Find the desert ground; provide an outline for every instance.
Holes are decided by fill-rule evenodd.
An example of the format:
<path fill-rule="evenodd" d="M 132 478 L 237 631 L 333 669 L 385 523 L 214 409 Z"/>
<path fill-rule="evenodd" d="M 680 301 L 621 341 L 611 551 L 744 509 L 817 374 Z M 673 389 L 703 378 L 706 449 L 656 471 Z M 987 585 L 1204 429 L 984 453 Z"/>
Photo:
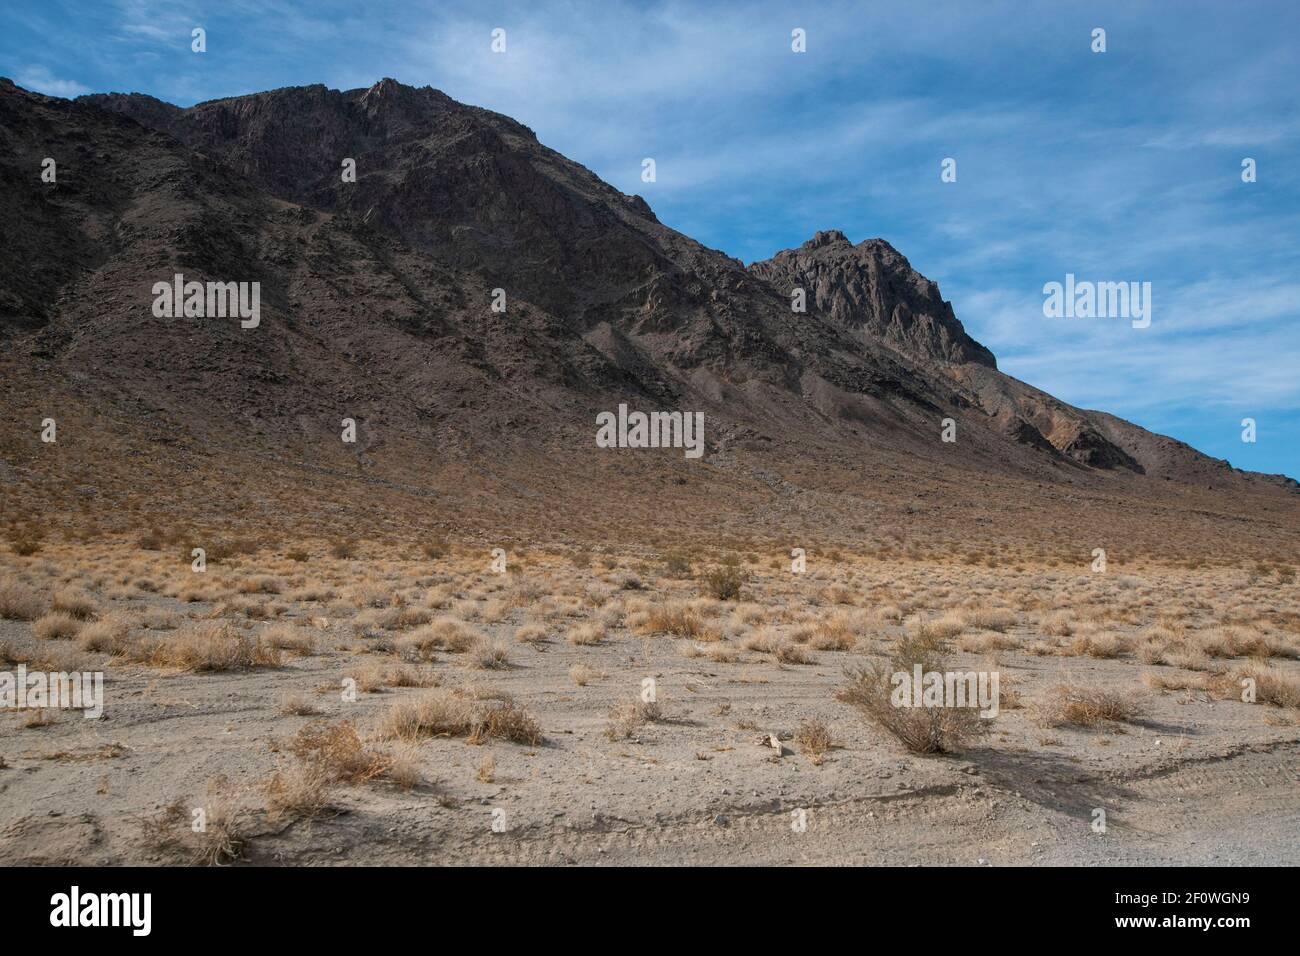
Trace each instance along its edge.
<path fill-rule="evenodd" d="M 205 571 L 192 569 L 192 541 L 162 529 L 87 541 L 13 539 L 0 558 L 0 669 L 105 672 L 103 716 L 50 708 L 0 711 L 0 860 L 8 864 L 941 864 L 1296 864 L 1300 859 L 1300 612 L 1292 566 L 1282 561 L 1113 560 L 1100 572 L 1089 554 L 1050 560 L 1006 546 L 948 556 L 809 551 L 800 574 L 787 550 L 658 552 L 554 544 L 495 555 L 486 540 L 435 540 L 417 548 L 376 542 L 320 539 L 292 545 L 250 536 L 207 542 Z M 1000 712 L 991 719 L 881 706 L 880 675 L 912 659 L 940 668 L 1000 674 Z"/>

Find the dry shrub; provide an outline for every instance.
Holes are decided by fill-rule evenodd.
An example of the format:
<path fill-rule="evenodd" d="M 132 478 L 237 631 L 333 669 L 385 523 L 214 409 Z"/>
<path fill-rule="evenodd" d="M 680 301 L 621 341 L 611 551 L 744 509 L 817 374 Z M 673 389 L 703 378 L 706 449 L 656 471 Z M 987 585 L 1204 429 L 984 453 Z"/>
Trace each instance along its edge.
<path fill-rule="evenodd" d="M 606 674 L 585 664 L 577 663 L 572 666 L 569 671 L 569 676 L 577 686 L 585 686 L 594 681 L 602 679 Z"/>
<path fill-rule="evenodd" d="M 1241 669 L 1234 676 L 1234 683 L 1239 689 L 1242 678 L 1252 678 L 1255 682 L 1256 700 L 1280 707 L 1295 708 L 1300 707 L 1300 681 L 1294 676 L 1285 674 L 1278 668 L 1252 665 Z"/>
<path fill-rule="evenodd" d="M 341 539 L 333 543 L 330 547 L 330 554 L 335 558 L 343 560 L 347 560 L 355 558 L 358 552 L 357 544 L 354 541 L 346 539 Z"/>
<path fill-rule="evenodd" d="M 1012 649 L 1018 646 L 1015 640 L 1003 634 L 995 632 L 986 632 L 961 636 L 957 643 L 959 649 L 966 652 L 976 654 L 987 654 L 995 651 Z"/>
<path fill-rule="evenodd" d="M 328 788 L 331 781 L 326 767 L 300 763 L 290 768 L 276 772 L 263 786 L 267 822 L 275 824 L 283 820 L 295 820 L 315 817 L 329 807 Z"/>
<path fill-rule="evenodd" d="M 581 624 L 571 629 L 566 636 L 568 642 L 576 646 L 591 646 L 603 643 L 607 635 L 606 627 L 599 622 L 592 621 Z"/>
<path fill-rule="evenodd" d="M 514 638 L 517 642 L 535 645 L 548 642 L 548 630 L 545 626 L 534 623 L 529 623 L 521 626 L 515 630 Z"/>
<path fill-rule="evenodd" d="M 798 750 L 807 756 L 813 765 L 818 766 L 823 762 L 825 755 L 833 746 L 833 741 L 831 733 L 827 725 L 822 721 L 815 719 L 810 719 L 802 722 L 796 730 L 794 737 L 794 743 Z"/>
<path fill-rule="evenodd" d="M 1209 657 L 1222 658 L 1245 656 L 1262 658 L 1295 656 L 1292 648 L 1266 635 L 1237 628 L 1216 628 L 1197 635 L 1195 647 Z"/>
<path fill-rule="evenodd" d="M 744 638 L 741 642 L 742 649 L 760 653 L 774 653 L 781 642 L 779 637 L 774 631 L 765 628 L 755 632 Z"/>
<path fill-rule="evenodd" d="M 58 612 L 62 612 L 82 621 L 89 620 L 96 616 L 99 607 L 92 598 L 83 592 L 70 588 L 64 588 L 55 592 L 51 600 L 51 610 Z"/>
<path fill-rule="evenodd" d="M 17 555 L 25 557 L 39 552 L 43 542 L 43 535 L 40 531 L 32 529 L 20 529 L 10 533 L 9 537 L 12 550 Z"/>
<path fill-rule="evenodd" d="M 158 667 L 174 667 L 192 671 L 211 672 L 277 667 L 282 665 L 280 652 L 257 637 L 240 630 L 228 623 L 201 625 L 189 631 L 178 632 L 165 638 L 150 638 L 139 641 L 130 648 L 130 654 L 134 659 Z"/>
<path fill-rule="evenodd" d="M 42 640 L 70 639 L 76 636 L 83 626 L 81 621 L 64 612 L 55 611 L 46 614 L 34 621 L 32 625 L 33 635 Z"/>
<path fill-rule="evenodd" d="M 856 645 L 858 638 L 858 629 L 853 619 L 846 614 L 838 614 L 828 620 L 817 623 L 809 642 L 811 647 L 817 650 L 836 651 L 849 651 Z"/>
<path fill-rule="evenodd" d="M 632 738 L 643 725 L 661 721 L 664 717 L 662 706 L 656 701 L 647 701 L 639 699 L 634 702 L 621 705 L 610 711 L 605 734 L 610 741 L 617 741 Z"/>
<path fill-rule="evenodd" d="M 239 582 L 238 591 L 244 594 L 278 594 L 282 593 L 284 585 L 279 579 L 269 575 L 256 575 Z"/>
<path fill-rule="evenodd" d="M 432 659 L 434 651 L 440 650 L 452 653 L 466 653 L 486 641 L 483 633 L 464 621 L 450 617 L 443 617 L 420 627 L 398 639 L 397 646 L 401 655 L 415 659 Z"/>
<path fill-rule="evenodd" d="M 326 781 L 352 783 L 361 783 L 384 775 L 389 767 L 388 756 L 366 748 L 352 722 L 344 720 L 336 723 L 314 721 L 301 728 L 286 748 L 304 765 L 315 769 Z"/>
<path fill-rule="evenodd" d="M 533 745 L 541 744 L 544 738 L 537 722 L 508 697 L 487 701 L 468 700 L 447 691 L 436 691 L 417 698 L 397 702 L 381 717 L 377 732 L 382 739 L 412 740 L 432 736 L 468 737 L 472 743 L 480 743 L 488 739 L 501 739 Z"/>
<path fill-rule="evenodd" d="M 745 573 L 734 567 L 723 567 L 712 568 L 701 579 L 701 589 L 703 594 L 716 600 L 725 601 L 738 599 L 746 577 Z"/>
<path fill-rule="evenodd" d="M 691 562 L 688 556 L 676 552 L 664 554 L 662 561 L 665 573 L 668 577 L 685 578 L 691 576 Z"/>
<path fill-rule="evenodd" d="M 856 605 L 857 595 L 853 590 L 842 584 L 834 584 L 824 589 L 821 593 L 821 599 L 827 604 Z"/>
<path fill-rule="evenodd" d="M 1133 695 L 1094 687 L 1061 684 L 1048 689 L 1036 708 L 1039 722 L 1046 727 L 1072 726 L 1091 727 L 1104 722 L 1120 722 L 1129 721 L 1143 714 L 1143 709 Z"/>
<path fill-rule="evenodd" d="M 709 644 L 688 643 L 679 646 L 681 655 L 688 659 L 707 658 L 718 663 L 728 663 L 733 662 L 739 658 L 739 652 L 725 643 Z"/>
<path fill-rule="evenodd" d="M 281 695 L 278 706 L 278 712 L 284 716 L 313 716 L 320 713 L 312 699 L 304 693 L 297 691 L 287 691 Z"/>
<path fill-rule="evenodd" d="M 544 742 L 540 724 L 509 698 L 489 703 L 481 707 L 478 714 L 478 722 L 469 738 L 469 743 L 479 743 L 492 739 L 500 739 L 535 746 Z"/>
<path fill-rule="evenodd" d="M 510 666 L 508 648 L 500 642 L 483 640 L 470 649 L 466 658 L 466 663 L 470 666 L 478 669 L 495 670 L 504 669 Z"/>
<path fill-rule="evenodd" d="M 475 706 L 473 702 L 456 696 L 447 691 L 439 691 L 421 696 L 396 702 L 381 717 L 377 732 L 382 739 L 412 740 L 430 736 L 467 736 L 474 726 Z"/>
<path fill-rule="evenodd" d="M 314 636 L 305 628 L 284 624 L 268 627 L 261 632 L 261 639 L 272 648 L 300 656 L 309 656 L 314 653 L 315 645 Z"/>
<path fill-rule="evenodd" d="M 677 637 L 705 641 L 722 640 L 722 634 L 707 625 L 699 612 L 686 605 L 679 603 L 672 603 L 654 607 L 647 611 L 634 616 L 628 623 L 639 633 L 667 634 Z"/>
<path fill-rule="evenodd" d="M 908 632 L 924 642 L 941 643 L 961 633 L 967 626 L 965 620 L 959 613 L 949 612 L 939 617 L 929 619 L 913 618 L 907 622 Z"/>
<path fill-rule="evenodd" d="M 120 614 L 111 614 L 98 621 L 87 624 L 78 634 L 78 646 L 83 650 L 117 655 L 127 653 L 130 645 L 130 630 L 133 618 Z"/>
<path fill-rule="evenodd" d="M 1073 634 L 1075 626 L 1068 612 L 1058 612 L 1042 620 L 1041 626 L 1042 631 L 1046 636 L 1063 637 L 1068 637 Z"/>
<path fill-rule="evenodd" d="M 1088 656 L 1100 659 L 1113 659 L 1119 657 L 1128 650 L 1128 642 L 1118 635 L 1105 633 L 1097 634 L 1081 634 L 1070 644 L 1070 654 L 1077 656 Z"/>
<path fill-rule="evenodd" d="M 46 610 L 45 604 L 34 589 L 13 578 L 0 579 L 0 619 L 31 621 L 41 616 Z"/>
<path fill-rule="evenodd" d="M 389 687 L 423 687 L 436 686 L 439 682 L 437 675 L 427 670 L 422 670 L 400 662 L 372 662 L 351 670 L 345 675 L 355 681 L 358 689 L 366 693 L 374 693 Z"/>
<path fill-rule="evenodd" d="M 247 809 L 241 795 L 235 792 L 227 779 L 222 775 L 209 782 L 208 796 L 204 803 L 204 829 L 197 834 L 192 831 L 188 842 L 191 859 L 195 864 L 213 866 L 237 861 L 241 858 L 248 841 L 244 820 Z"/>
<path fill-rule="evenodd" d="M 963 617 L 968 626 L 983 630 L 998 632 L 1003 632 L 1016 623 L 1016 615 L 1009 610 L 998 608 L 981 608 L 964 612 Z"/>
<path fill-rule="evenodd" d="M 920 664 L 925 672 L 946 672 L 948 668 L 942 654 L 942 630 L 918 628 L 897 642 L 888 663 L 873 662 L 846 669 L 849 682 L 837 695 L 838 699 L 855 707 L 873 724 L 888 732 L 914 753 L 947 753 L 959 750 L 969 739 L 985 732 L 990 721 L 981 718 L 977 707 L 925 707 L 913 700 L 913 706 L 895 706 L 893 700 L 894 682 L 892 678 L 897 671 L 911 674 L 915 665 Z"/>
<path fill-rule="evenodd" d="M 772 652 L 779 663 L 791 665 L 810 665 L 816 662 L 815 658 L 799 645 L 788 641 L 780 641 L 775 647 Z"/>

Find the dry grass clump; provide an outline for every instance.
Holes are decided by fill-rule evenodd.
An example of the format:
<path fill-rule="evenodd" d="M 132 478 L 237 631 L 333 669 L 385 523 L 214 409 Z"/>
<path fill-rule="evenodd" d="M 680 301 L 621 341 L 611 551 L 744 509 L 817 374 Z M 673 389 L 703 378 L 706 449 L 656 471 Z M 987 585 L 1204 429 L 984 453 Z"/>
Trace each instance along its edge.
<path fill-rule="evenodd" d="M 846 614 L 836 614 L 828 620 L 818 622 L 809 640 L 810 646 L 816 650 L 833 651 L 849 651 L 856 645 L 859 637 L 859 628 L 854 618 Z"/>
<path fill-rule="evenodd" d="M 434 651 L 440 650 L 451 653 L 465 653 L 474 649 L 486 641 L 485 635 L 473 626 L 457 618 L 443 617 L 416 629 L 398 639 L 397 648 L 403 656 L 427 660 L 432 659 Z"/>
<path fill-rule="evenodd" d="M 501 739 L 533 745 L 541 744 L 544 739 L 538 723 L 508 697 L 492 701 L 476 701 L 457 696 L 450 691 L 435 691 L 420 697 L 396 702 L 381 718 L 377 733 L 383 739 L 413 740 L 433 736 L 466 737 L 475 744 L 490 739 Z"/>
<path fill-rule="evenodd" d="M 1073 635 L 1075 625 L 1070 614 L 1066 612 L 1058 612 L 1045 618 L 1039 626 L 1045 635 L 1055 637 L 1068 637 Z"/>
<path fill-rule="evenodd" d="M 344 720 L 334 723 L 314 721 L 301 728 L 285 748 L 305 766 L 316 768 L 326 780 L 334 782 L 361 783 L 385 775 L 391 766 L 388 755 L 366 748 L 352 722 Z"/>
<path fill-rule="evenodd" d="M 1234 683 L 1240 688 L 1242 678 L 1249 678 L 1255 681 L 1256 701 L 1287 708 L 1300 708 L 1300 679 L 1284 673 L 1278 668 L 1259 665 L 1252 665 L 1241 669 L 1234 676 Z"/>
<path fill-rule="evenodd" d="M 466 661 L 467 665 L 478 669 L 495 670 L 504 669 L 510 666 L 508 649 L 502 642 L 483 640 L 476 644 L 467 652 Z"/>
<path fill-rule="evenodd" d="M 1104 722 L 1120 722 L 1129 721 L 1143 714 L 1143 709 L 1133 695 L 1094 687 L 1061 684 L 1048 689 L 1045 695 L 1038 703 L 1037 709 L 1039 722 L 1046 727 L 1074 726 L 1083 727 L 1092 727 Z"/>
<path fill-rule="evenodd" d="M 533 746 L 541 744 L 544 740 L 540 724 L 510 698 L 497 701 L 481 704 L 477 716 L 477 722 L 468 739 L 468 743 L 479 744 L 495 738 Z"/>
<path fill-rule="evenodd" d="M 581 687 L 598 680 L 602 679 L 606 676 L 603 672 L 582 663 L 577 663 L 572 666 L 568 672 L 570 677 L 576 685 Z"/>
<path fill-rule="evenodd" d="M 1015 624 L 1017 619 L 1015 614 L 1008 610 L 1000 608 L 980 608 L 963 612 L 962 616 L 967 626 L 986 631 L 1003 632 Z"/>
<path fill-rule="evenodd" d="M 91 620 L 98 612 L 98 606 L 90 596 L 81 591 L 69 588 L 63 588 L 53 594 L 51 601 L 51 607 L 53 611 L 65 613 L 72 617 L 82 621 Z"/>
<path fill-rule="evenodd" d="M 888 663 L 873 662 L 846 669 L 849 682 L 837 695 L 837 699 L 855 707 L 873 724 L 889 733 L 914 753 L 949 753 L 960 749 L 969 739 L 985 732 L 990 721 L 981 718 L 977 707 L 925 707 L 915 700 L 912 706 L 895 706 L 893 673 L 911 674 L 915 665 L 920 664 L 925 672 L 946 672 L 948 668 L 941 653 L 943 628 L 927 630 L 919 627 L 897 642 Z"/>
<path fill-rule="evenodd" d="M 698 611 L 685 604 L 677 603 L 670 603 L 657 606 L 643 612 L 639 612 L 629 617 L 628 624 L 635 632 L 643 634 L 667 634 L 677 637 L 704 641 L 721 640 L 722 636 L 718 631 L 710 627 Z"/>
<path fill-rule="evenodd" d="M 743 650 L 760 653 L 773 653 L 782 641 L 774 630 L 763 628 L 743 638 L 740 644 Z"/>
<path fill-rule="evenodd" d="M 439 691 L 396 702 L 381 717 L 377 731 L 378 736 L 382 739 L 414 740 L 422 737 L 441 736 L 467 736 L 473 728 L 475 720 L 475 704 L 448 691 Z"/>
<path fill-rule="evenodd" d="M 959 649 L 966 652 L 976 654 L 986 654 L 1001 650 L 1007 650 L 1015 648 L 1019 645 L 1016 640 L 1001 633 L 995 632 L 981 632 L 962 636 L 957 643 Z"/>
<path fill-rule="evenodd" d="M 1245 656 L 1261 658 L 1279 657 L 1283 658 L 1296 656 L 1294 648 L 1267 635 L 1238 628 L 1227 627 L 1211 629 L 1198 635 L 1194 646 L 1209 657 L 1224 658 Z"/>
<path fill-rule="evenodd" d="M 268 627 L 261 632 L 261 639 L 270 647 L 299 656 L 309 656 L 314 653 L 315 645 L 314 637 L 310 631 L 305 628 L 284 624 Z"/>
<path fill-rule="evenodd" d="M 76 636 L 83 626 L 82 622 L 69 614 L 59 611 L 53 611 L 44 615 L 33 622 L 32 627 L 34 636 L 43 640 L 70 639 Z"/>
<path fill-rule="evenodd" d="M 515 630 L 514 638 L 517 642 L 535 645 L 549 642 L 549 631 L 545 626 L 535 623 L 526 623 Z"/>
<path fill-rule="evenodd" d="M 331 782 L 328 771 L 324 768 L 301 763 L 287 769 L 276 772 L 263 786 L 266 818 L 269 823 L 276 824 L 283 820 L 311 819 L 329 808 L 328 788 Z"/>
<path fill-rule="evenodd" d="M 824 761 L 825 755 L 833 747 L 833 741 L 831 733 L 827 725 L 822 721 L 815 719 L 810 719 L 802 722 L 796 730 L 794 736 L 794 744 L 799 751 L 808 757 L 813 765 L 818 766 Z"/>
<path fill-rule="evenodd" d="M 737 663 L 741 658 L 740 651 L 726 643 L 712 643 L 710 644 L 688 644 L 682 646 L 682 655 L 689 659 L 705 658 L 713 663 L 726 664 Z"/>
<path fill-rule="evenodd" d="M 0 619 L 31 621 L 41 616 L 46 611 L 46 606 L 34 589 L 13 578 L 0 579 Z"/>
<path fill-rule="evenodd" d="M 157 814 L 139 820 L 144 844 L 154 851 L 182 852 L 193 865 L 220 865 L 239 861 L 247 845 L 247 807 L 241 795 L 235 792 L 226 777 L 215 777 L 208 783 L 208 797 L 198 807 L 189 807 L 184 799 L 178 799 L 167 805 Z M 201 815 L 194 815 L 193 810 L 202 810 Z M 195 830 L 195 824 L 201 822 L 201 828 Z"/>
<path fill-rule="evenodd" d="M 966 629 L 967 625 L 963 616 L 956 612 L 949 612 L 936 618 L 926 619 L 915 617 L 907 622 L 908 631 L 923 642 L 940 643 L 956 636 Z"/>
<path fill-rule="evenodd" d="M 1099 659 L 1114 659 L 1129 651 L 1129 645 L 1126 640 L 1118 635 L 1107 633 L 1093 633 L 1078 635 L 1069 646 L 1069 653 L 1074 656 L 1087 656 Z"/>
<path fill-rule="evenodd" d="M 238 586 L 238 592 L 245 594 L 278 594 L 282 593 L 284 586 L 282 581 L 270 575 L 258 575 L 242 580 Z"/>
<path fill-rule="evenodd" d="M 277 709 L 279 714 L 283 716 L 313 716 L 320 713 L 311 697 L 300 691 L 286 691 L 280 697 Z"/>
<path fill-rule="evenodd" d="M 576 646 L 587 646 L 598 645 L 604 642 L 607 636 L 607 630 L 604 624 L 596 621 L 591 621 L 579 625 L 569 630 L 566 638 L 569 643 Z"/>
<path fill-rule="evenodd" d="M 144 639 L 133 644 L 128 653 L 133 659 L 158 667 L 172 667 L 201 672 L 214 672 L 282 666 L 281 653 L 256 636 L 251 635 L 228 623 L 200 625 L 193 629 L 162 637 Z"/>
<path fill-rule="evenodd" d="M 84 626 L 77 635 L 78 646 L 85 651 L 113 654 L 126 654 L 130 644 L 130 629 L 135 618 L 124 614 L 114 613 Z"/>
<path fill-rule="evenodd" d="M 656 701 L 647 701 L 639 699 L 634 702 L 621 705 L 610 711 L 605 734 L 610 741 L 618 741 L 632 738 L 640 728 L 647 724 L 660 722 L 664 717 L 663 707 Z"/>
<path fill-rule="evenodd" d="M 1209 671 L 1217 667 L 1212 659 L 1198 648 L 1179 651 L 1171 651 L 1167 649 L 1162 652 L 1163 662 L 1174 667 L 1196 671 Z"/>
<path fill-rule="evenodd" d="M 779 641 L 771 651 L 780 664 L 797 665 L 810 665 L 816 663 L 816 659 L 804 648 L 797 644 L 789 641 Z"/>
<path fill-rule="evenodd" d="M 241 858 L 248 841 L 243 820 L 246 809 L 240 796 L 234 792 L 225 777 L 218 777 L 209 783 L 209 795 L 204 807 L 205 813 L 204 828 L 196 837 L 191 855 L 194 863 L 211 866 L 235 861 Z"/>
<path fill-rule="evenodd" d="M 827 604 L 853 605 L 857 603 L 857 592 L 842 584 L 833 584 L 822 591 L 820 597 Z"/>

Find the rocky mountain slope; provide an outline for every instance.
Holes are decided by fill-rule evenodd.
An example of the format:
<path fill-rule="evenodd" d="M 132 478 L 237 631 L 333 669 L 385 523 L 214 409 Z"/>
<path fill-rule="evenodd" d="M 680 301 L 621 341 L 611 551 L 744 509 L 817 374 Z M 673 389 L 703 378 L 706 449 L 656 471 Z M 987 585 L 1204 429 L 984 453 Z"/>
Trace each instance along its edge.
<path fill-rule="evenodd" d="M 637 409 L 704 411 L 709 479 L 736 484 L 736 502 L 786 484 L 821 490 L 936 474 L 1008 475 L 1037 486 L 1153 479 L 1288 494 L 1285 480 L 1251 475 L 1111 416 L 1074 408 L 999 372 L 993 354 L 969 336 L 936 286 L 882 239 L 853 244 L 833 230 L 750 268 L 661 224 L 644 200 L 618 191 L 508 118 L 386 79 L 367 89 L 290 88 L 178 108 L 137 93 L 54 100 L 0 81 L 0 329 L 4 344 L 5 458 L 31 476 L 36 421 L 61 408 L 99 437 L 63 452 L 82 469 L 121 442 L 137 450 L 166 446 L 174 461 L 266 462 L 405 488 L 460 493 L 472 473 L 496 500 L 573 496 L 576 504 L 616 474 L 672 490 L 702 475 L 675 454 L 612 454 L 595 447 L 595 414 L 624 402 Z M 154 317 L 151 288 L 179 271 L 189 280 L 261 283 L 262 321 L 254 330 L 227 319 Z M 344 416 L 359 423 L 355 446 L 338 439 Z M 957 442 L 940 441 L 944 418 L 957 422 Z M 807 312 L 791 311 L 794 288 L 806 289 Z M 57 182 L 39 178 L 46 156 L 57 162 Z M 354 159 L 355 183 L 340 173 Z"/>

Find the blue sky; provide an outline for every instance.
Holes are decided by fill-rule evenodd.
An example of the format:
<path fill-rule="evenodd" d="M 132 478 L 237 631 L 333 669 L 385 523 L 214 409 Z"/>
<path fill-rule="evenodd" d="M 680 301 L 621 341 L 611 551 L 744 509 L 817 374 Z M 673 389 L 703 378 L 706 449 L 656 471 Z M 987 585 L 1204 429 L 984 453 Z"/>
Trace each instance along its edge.
<path fill-rule="evenodd" d="M 238 0 L 215 2 L 8 0 L 0 14 L 0 74 L 51 95 L 140 90 L 181 105 L 270 88 L 320 82 L 336 88 L 366 87 L 387 75 L 505 113 L 534 128 L 540 139 L 625 191 L 643 194 L 664 222 L 749 263 L 806 240 L 819 229 L 840 228 L 854 241 L 881 235 L 939 284 L 970 333 L 994 350 L 1002 369 L 1078 406 L 1110 411 L 1249 469 L 1300 475 L 1300 5 L 1290 1 L 1042 2 L 668 3 L 533 3 Z M 1137 330 L 1123 319 L 1045 319 L 1042 287 L 1070 272 L 1083 279 L 1152 283 L 1151 327 Z M 190 52 L 190 30 L 207 29 L 208 53 Z M 792 53 L 789 34 L 796 26 L 807 32 L 807 53 Z M 656 158 L 657 183 L 640 182 L 642 158 Z M 1245 416 L 1259 423 L 1255 445 L 1240 440 Z M 957 160 L 957 182 L 940 182 L 940 163 Z M 491 53 L 490 33 L 505 28 L 507 52 Z M 1257 182 L 1241 182 L 1244 157 L 1257 160 Z M 1106 53 L 1089 49 L 1095 27 L 1106 29 Z"/>

